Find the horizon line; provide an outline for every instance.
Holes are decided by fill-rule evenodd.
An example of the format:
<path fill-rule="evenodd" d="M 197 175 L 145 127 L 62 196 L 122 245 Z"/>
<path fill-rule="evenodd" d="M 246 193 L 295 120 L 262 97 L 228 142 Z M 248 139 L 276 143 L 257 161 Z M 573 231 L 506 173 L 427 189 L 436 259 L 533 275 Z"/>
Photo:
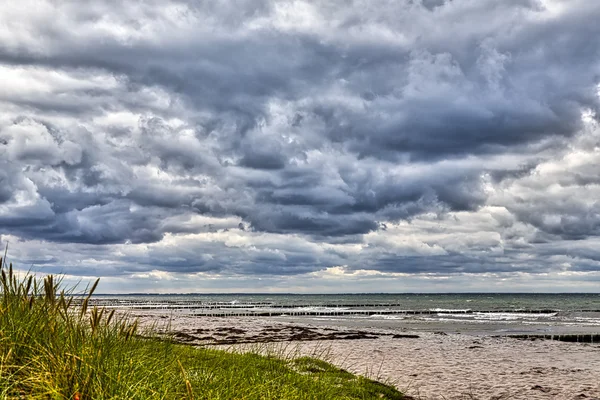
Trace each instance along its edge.
<path fill-rule="evenodd" d="M 311 296 L 360 295 L 499 295 L 582 295 L 600 295 L 600 292 L 351 292 L 329 293 L 309 293 L 287 292 L 229 292 L 225 293 L 221 292 L 190 292 L 182 293 L 170 292 L 160 293 L 138 292 L 125 292 L 123 293 L 95 293 L 91 296 L 117 296 L 124 295 L 131 296 L 135 295 L 158 296 L 168 295 L 175 296 L 197 296 L 218 295 L 222 296 L 231 295 L 288 295 Z"/>

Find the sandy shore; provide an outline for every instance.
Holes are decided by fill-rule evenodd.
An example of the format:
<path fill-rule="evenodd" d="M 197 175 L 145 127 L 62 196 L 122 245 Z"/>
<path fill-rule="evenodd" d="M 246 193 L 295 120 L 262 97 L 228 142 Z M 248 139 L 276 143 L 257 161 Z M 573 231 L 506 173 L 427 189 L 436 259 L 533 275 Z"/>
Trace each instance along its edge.
<path fill-rule="evenodd" d="M 138 315 L 143 325 L 155 324 L 155 329 L 173 332 L 177 341 L 193 345 L 216 345 L 232 350 L 274 351 L 291 355 L 315 355 L 350 371 L 393 384 L 406 393 L 420 399 L 600 399 L 600 344 L 568 343 L 544 340 L 532 341 L 485 335 L 410 331 L 400 326 L 382 328 L 348 327 L 259 318 L 203 318 L 180 316 L 173 318 L 145 313 Z"/>
<path fill-rule="evenodd" d="M 505 338 L 476 338 L 460 335 L 450 335 L 441 338 L 427 333 L 416 340 L 397 340 L 386 338 L 374 340 L 359 340 L 351 343 L 339 341 L 328 343 L 330 361 L 356 373 L 365 373 L 381 380 L 388 380 L 406 393 L 422 399 L 585 399 L 600 398 L 600 346 L 543 341 L 528 342 Z M 301 353 L 310 353 L 314 344 L 304 342 Z"/>

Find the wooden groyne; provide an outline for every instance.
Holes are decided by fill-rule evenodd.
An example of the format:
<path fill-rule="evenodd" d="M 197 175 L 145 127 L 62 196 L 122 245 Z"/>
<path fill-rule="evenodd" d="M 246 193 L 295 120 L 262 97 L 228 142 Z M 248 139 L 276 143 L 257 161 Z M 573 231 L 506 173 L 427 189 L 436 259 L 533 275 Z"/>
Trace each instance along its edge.
<path fill-rule="evenodd" d="M 100 300 L 91 303 L 96 305 L 111 308 L 118 308 L 140 310 L 150 310 L 193 311 L 195 316 L 266 316 L 289 315 L 305 316 L 318 315 L 374 315 L 378 314 L 389 315 L 393 314 L 402 315 L 410 315 L 487 314 L 500 313 L 513 314 L 517 313 L 532 314 L 554 314 L 561 311 L 554 309 L 512 309 L 490 310 L 452 309 L 426 309 L 408 310 L 403 308 L 403 304 L 398 303 L 338 304 L 275 304 L 267 302 L 236 303 L 222 302 L 204 302 L 200 303 L 194 302 L 159 302 L 155 303 L 143 301 L 123 302 L 117 302 Z M 579 312 L 600 312 L 600 310 L 575 310 Z"/>
<path fill-rule="evenodd" d="M 214 311 L 200 312 L 195 312 L 189 315 L 200 317 L 262 317 L 285 316 L 340 316 L 357 315 L 361 316 L 386 315 L 437 315 L 487 313 L 515 313 L 515 311 L 484 311 L 458 310 L 445 310 L 441 311 L 431 310 L 391 310 L 387 309 L 381 310 L 370 310 L 358 309 L 350 310 L 346 309 L 332 310 L 310 310 L 294 309 L 280 310 L 275 309 L 271 310 L 241 310 L 221 312 Z M 531 310 L 529 311 L 517 311 L 520 313 L 545 314 L 553 314 L 558 311 L 552 310 Z"/>
<path fill-rule="evenodd" d="M 507 335 L 506 337 L 523 340 L 552 340 L 565 342 L 586 343 L 600 343 L 600 334 L 568 334 L 546 335 L 527 335 L 522 334 L 518 335 Z"/>

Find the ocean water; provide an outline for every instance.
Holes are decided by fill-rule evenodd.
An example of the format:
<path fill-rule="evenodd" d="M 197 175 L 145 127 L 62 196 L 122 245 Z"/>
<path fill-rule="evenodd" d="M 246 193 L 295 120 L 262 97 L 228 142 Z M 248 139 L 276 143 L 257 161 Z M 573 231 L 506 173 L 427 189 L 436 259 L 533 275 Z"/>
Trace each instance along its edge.
<path fill-rule="evenodd" d="M 94 303 L 103 306 L 157 314 L 166 314 L 174 317 L 181 315 L 200 317 L 245 317 L 268 318 L 289 321 L 358 327 L 402 328 L 414 330 L 505 334 L 520 333 L 600 333 L 600 294 L 487 294 L 347 294 L 325 295 L 275 294 L 147 295 L 98 295 L 93 297 Z"/>

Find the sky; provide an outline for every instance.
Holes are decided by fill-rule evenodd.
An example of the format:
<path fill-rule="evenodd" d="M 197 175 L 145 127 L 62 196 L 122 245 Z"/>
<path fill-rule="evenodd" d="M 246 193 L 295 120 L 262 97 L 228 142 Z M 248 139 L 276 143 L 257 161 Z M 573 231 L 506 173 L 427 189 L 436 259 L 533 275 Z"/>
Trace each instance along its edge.
<path fill-rule="evenodd" d="M 587 0 L 238 0 L 234 1 L 118 0 L 61 1 L 21 0 L 4 4 L 0 13 L 0 244 L 20 270 L 64 275 L 65 282 L 85 282 L 100 276 L 100 293 L 257 292 L 339 293 L 363 292 L 600 292 L 600 43 L 600 2 Z"/>

